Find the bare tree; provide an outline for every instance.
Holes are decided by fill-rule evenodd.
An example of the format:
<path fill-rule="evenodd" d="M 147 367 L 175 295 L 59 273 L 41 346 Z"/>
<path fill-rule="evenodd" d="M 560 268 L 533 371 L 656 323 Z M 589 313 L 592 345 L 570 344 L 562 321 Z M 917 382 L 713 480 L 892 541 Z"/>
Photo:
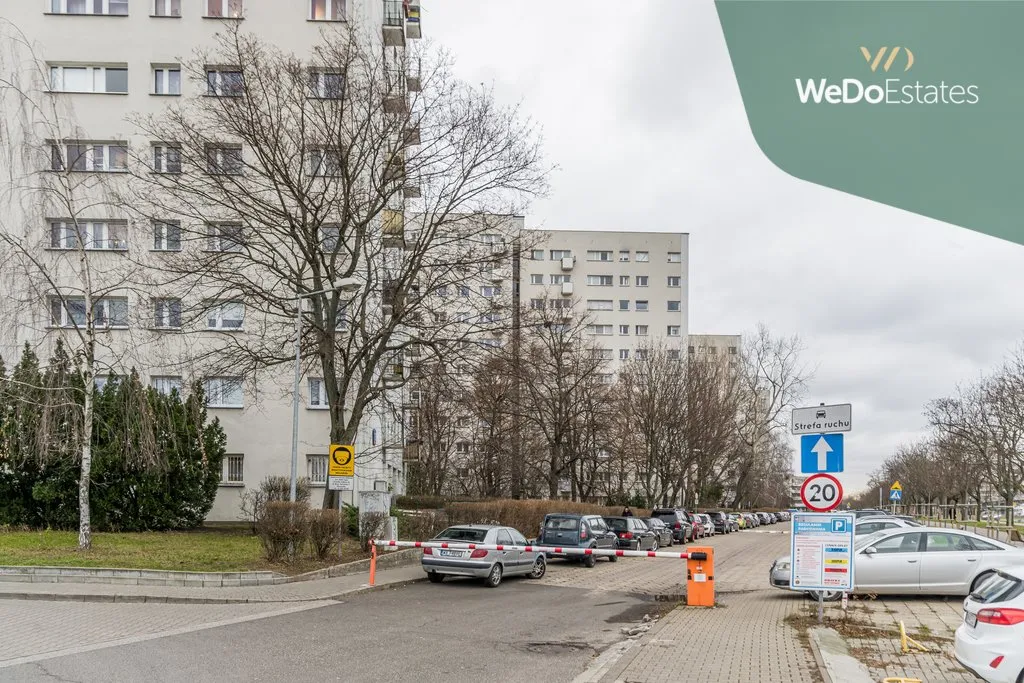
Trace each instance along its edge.
<path fill-rule="evenodd" d="M 330 414 L 332 443 L 352 443 L 367 410 L 380 401 L 389 401 L 411 373 L 403 364 L 410 346 L 421 351 L 416 363 L 451 362 L 461 341 L 508 322 L 492 305 L 496 269 L 520 236 L 515 219 L 529 199 L 545 189 L 546 176 L 534 127 L 514 109 L 500 108 L 490 93 L 456 81 L 446 56 L 426 51 L 406 57 L 348 26 L 344 32 L 325 31 L 308 56 L 289 55 L 238 29 L 217 36 L 216 45 L 182 65 L 200 92 L 157 116 L 137 117 L 136 124 L 150 140 L 161 142 L 137 161 L 132 200 L 143 220 L 172 223 L 183 249 L 161 261 L 159 287 L 177 291 L 184 310 L 199 319 L 227 301 L 244 305 L 246 334 L 206 340 L 191 357 L 210 372 L 225 368 L 255 378 L 260 372 L 292 362 L 297 296 L 307 300 L 301 354 L 305 368 L 322 376 Z M 361 283 L 356 294 L 340 291 L 339 285 L 354 278 Z M 467 294 L 457 305 L 466 315 L 446 315 L 454 299 Z M 415 79 L 407 78 L 411 62 L 423 65 Z M 333 494 L 327 493 L 324 506 L 334 505 Z"/>
<path fill-rule="evenodd" d="M 458 434 L 458 424 L 461 416 L 467 414 L 462 399 L 462 384 L 444 367 L 434 367 L 410 383 L 409 402 L 409 422 L 408 447 L 412 450 L 407 478 L 407 487 L 410 493 L 439 496 L 444 492 L 451 473 Z"/>

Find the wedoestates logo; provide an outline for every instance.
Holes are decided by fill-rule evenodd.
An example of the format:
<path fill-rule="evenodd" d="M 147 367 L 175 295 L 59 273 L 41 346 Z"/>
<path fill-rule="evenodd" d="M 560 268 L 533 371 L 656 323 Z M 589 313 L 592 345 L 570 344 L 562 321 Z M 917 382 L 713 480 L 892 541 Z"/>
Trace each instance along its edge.
<path fill-rule="evenodd" d="M 844 78 L 839 81 L 834 81 L 827 78 L 809 79 L 795 79 L 797 95 L 801 103 L 824 104 L 976 104 L 980 101 L 978 85 L 949 84 L 944 79 L 938 83 L 923 83 L 919 80 L 911 81 L 886 77 L 883 83 L 866 83 L 858 78 Z M 885 46 L 873 51 L 861 45 L 860 51 L 873 74 L 880 68 L 886 74 L 895 66 L 904 65 L 903 72 L 909 71 L 915 63 L 914 53 L 908 48 L 899 46 L 891 48 Z"/>

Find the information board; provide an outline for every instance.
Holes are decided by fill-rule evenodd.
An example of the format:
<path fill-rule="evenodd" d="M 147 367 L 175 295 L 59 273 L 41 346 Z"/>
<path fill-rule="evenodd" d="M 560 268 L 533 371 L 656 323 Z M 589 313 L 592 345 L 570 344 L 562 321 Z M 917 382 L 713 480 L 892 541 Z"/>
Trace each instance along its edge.
<path fill-rule="evenodd" d="M 854 585 L 854 535 L 855 515 L 847 513 L 798 513 L 792 515 L 791 544 L 791 563 L 790 588 L 801 590 L 851 591 Z"/>

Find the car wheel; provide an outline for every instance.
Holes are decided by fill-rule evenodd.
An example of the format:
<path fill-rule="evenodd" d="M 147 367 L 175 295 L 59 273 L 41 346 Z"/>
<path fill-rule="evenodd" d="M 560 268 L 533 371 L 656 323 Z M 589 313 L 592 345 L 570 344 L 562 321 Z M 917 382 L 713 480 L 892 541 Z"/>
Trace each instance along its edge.
<path fill-rule="evenodd" d="M 660 548 L 659 543 L 656 539 L 653 543 L 651 550 L 656 552 Z"/>
<path fill-rule="evenodd" d="M 432 583 L 442 583 L 444 580 L 444 575 L 436 572 L 431 572 L 427 574 L 428 580 Z"/>
<path fill-rule="evenodd" d="M 808 591 L 807 595 L 817 602 L 819 594 L 823 594 L 823 602 L 831 602 L 841 599 L 842 591 L 831 591 L 828 590 L 824 591 Z"/>
<path fill-rule="evenodd" d="M 496 562 L 484 582 L 487 587 L 494 588 L 498 586 L 501 582 L 503 574 L 503 569 L 501 565 Z"/>
<path fill-rule="evenodd" d="M 546 562 L 543 556 L 538 556 L 534 563 L 531 573 L 528 575 L 530 579 L 540 579 L 546 574 Z"/>
<path fill-rule="evenodd" d="M 593 554 L 584 556 L 583 562 L 583 566 L 587 568 L 593 568 L 596 564 L 596 558 Z"/>

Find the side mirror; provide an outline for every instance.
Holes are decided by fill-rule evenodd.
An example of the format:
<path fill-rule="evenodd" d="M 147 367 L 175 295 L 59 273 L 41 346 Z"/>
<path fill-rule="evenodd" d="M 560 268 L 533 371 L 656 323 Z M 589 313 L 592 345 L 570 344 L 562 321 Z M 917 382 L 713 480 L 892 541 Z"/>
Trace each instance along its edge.
<path fill-rule="evenodd" d="M 872 546 L 865 549 L 863 554 L 868 555 L 868 556 L 873 555 L 877 553 L 877 549 Z"/>

